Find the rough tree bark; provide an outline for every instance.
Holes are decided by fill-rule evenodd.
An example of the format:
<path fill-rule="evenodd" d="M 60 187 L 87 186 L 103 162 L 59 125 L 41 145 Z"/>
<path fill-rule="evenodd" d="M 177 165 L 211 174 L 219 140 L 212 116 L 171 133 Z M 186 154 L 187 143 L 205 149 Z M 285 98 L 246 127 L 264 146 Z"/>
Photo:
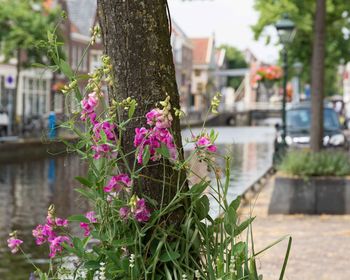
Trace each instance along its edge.
<path fill-rule="evenodd" d="M 114 71 L 115 84 L 111 90 L 113 98 L 119 101 L 128 97 L 136 98 L 138 105 L 136 112 L 137 120 L 133 121 L 124 135 L 123 142 L 123 147 L 126 152 L 133 151 L 134 128 L 145 125 L 145 115 L 150 109 L 155 107 L 156 103 L 165 99 L 168 93 L 173 107 L 179 108 L 179 97 L 176 82 L 172 51 L 170 43 L 170 32 L 167 5 L 167 0 L 155 0 L 151 1 L 139 0 L 98 0 L 98 14 L 101 27 L 103 40 L 106 54 L 110 56 Z M 151 180 L 143 179 L 139 184 L 139 191 L 161 202 L 162 184 Z M 157 165 L 144 170 L 143 175 L 150 176 L 162 180 L 164 176 L 163 166 Z M 172 127 L 177 147 L 182 148 L 179 119 L 174 117 Z M 177 173 L 170 167 L 165 170 L 166 177 L 176 185 Z M 177 187 L 171 187 L 166 194 L 165 202 L 174 195 Z"/>
<path fill-rule="evenodd" d="M 315 27 L 313 51 L 312 64 L 312 86 L 311 84 L 312 93 L 311 97 L 312 105 L 311 142 L 311 148 L 312 152 L 318 152 L 321 150 L 323 141 L 323 107 L 324 85 L 324 70 L 325 50 L 326 28 L 326 0 L 317 0 L 316 7 Z"/>

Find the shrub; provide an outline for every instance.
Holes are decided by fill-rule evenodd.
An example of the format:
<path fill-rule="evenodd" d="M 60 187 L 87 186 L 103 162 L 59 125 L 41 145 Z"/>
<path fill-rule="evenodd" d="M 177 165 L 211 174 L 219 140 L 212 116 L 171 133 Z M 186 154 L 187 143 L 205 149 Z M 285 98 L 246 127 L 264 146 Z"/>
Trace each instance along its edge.
<path fill-rule="evenodd" d="M 331 150 L 322 151 L 318 153 L 312 153 L 308 151 L 292 150 L 287 153 L 287 154 L 277 169 L 288 174 L 302 177 L 321 176 L 345 176 L 350 175 L 350 162 L 349 157 L 347 152 L 343 152 Z"/>

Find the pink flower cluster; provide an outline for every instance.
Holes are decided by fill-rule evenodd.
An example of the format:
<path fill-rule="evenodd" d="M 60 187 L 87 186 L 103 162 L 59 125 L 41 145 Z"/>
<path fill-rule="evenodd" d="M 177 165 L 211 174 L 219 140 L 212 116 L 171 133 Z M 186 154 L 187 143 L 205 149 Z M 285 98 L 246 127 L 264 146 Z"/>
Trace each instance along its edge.
<path fill-rule="evenodd" d="M 84 98 L 81 102 L 82 109 L 81 116 L 81 120 L 86 121 L 88 117 L 90 119 L 91 123 L 95 124 L 96 122 L 96 116 L 95 109 L 98 104 L 98 98 L 96 93 L 95 92 L 88 94 L 88 97 Z"/>
<path fill-rule="evenodd" d="M 211 152 L 213 153 L 217 151 L 217 147 L 211 141 L 208 136 L 202 136 L 197 140 L 196 145 L 199 148 L 204 149 L 209 152 Z"/>
<path fill-rule="evenodd" d="M 109 180 L 108 184 L 104 187 L 104 191 L 108 193 L 114 193 L 112 192 L 119 193 L 123 188 L 124 187 L 131 187 L 132 183 L 132 181 L 128 175 L 126 174 L 120 174 L 115 176 L 114 176 Z"/>
<path fill-rule="evenodd" d="M 50 258 L 55 257 L 57 253 L 61 252 L 63 248 L 61 244 L 65 242 L 70 244 L 70 238 L 67 236 L 62 236 L 57 234 L 56 230 L 68 226 L 68 220 L 59 218 L 54 218 L 49 215 L 46 220 L 46 224 L 42 225 L 40 224 L 31 232 L 36 239 L 36 244 L 41 245 L 48 241 L 50 249 L 50 255 L 49 253 Z"/>
<path fill-rule="evenodd" d="M 97 223 L 97 218 L 95 216 L 95 212 L 93 211 L 89 211 L 91 212 L 87 212 L 85 216 L 89 221 L 91 223 L 86 223 L 82 222 L 81 221 L 80 226 L 84 231 L 84 236 L 86 237 L 90 235 L 91 227 L 90 229 L 90 224 L 93 223 Z"/>
<path fill-rule="evenodd" d="M 107 201 L 111 202 L 122 190 L 124 190 L 128 192 L 132 184 L 132 180 L 130 178 L 127 174 L 120 174 L 115 176 L 114 176 L 110 179 L 108 183 L 104 188 L 104 192 L 108 193 L 107 200 Z"/>
<path fill-rule="evenodd" d="M 144 150 L 148 145 L 152 162 L 160 159 L 161 155 L 157 153 L 157 149 L 161 147 L 161 144 L 163 144 L 168 148 L 170 155 L 171 159 L 176 159 L 176 148 L 173 137 L 167 128 L 170 128 L 172 119 L 170 113 L 164 113 L 164 110 L 154 109 L 146 114 L 147 123 L 151 127 L 148 129 L 144 127 L 135 129 L 134 146 L 140 148 L 137 157 L 138 163 L 142 164 L 143 160 L 143 154 Z"/>
<path fill-rule="evenodd" d="M 160 129 L 169 128 L 171 127 L 172 117 L 170 113 L 165 114 L 163 110 L 157 108 L 152 110 L 146 114 L 147 124 L 151 126 L 154 126 Z"/>
<path fill-rule="evenodd" d="M 98 159 L 102 157 L 110 158 L 116 155 L 112 151 L 112 146 L 104 143 L 102 144 L 96 143 L 101 139 L 101 135 L 102 131 L 105 134 L 108 141 L 114 141 L 117 139 L 116 134 L 116 125 L 111 123 L 107 121 L 99 122 L 97 119 L 97 115 L 95 110 L 98 105 L 98 95 L 95 92 L 91 93 L 81 101 L 82 110 L 81 115 L 81 120 L 85 121 L 89 118 L 91 123 L 93 124 L 93 134 L 94 132 L 93 139 L 96 144 L 91 147 L 94 152 L 94 156 L 93 154 L 94 159 Z"/>
<path fill-rule="evenodd" d="M 146 203 L 144 199 L 138 199 L 137 197 L 135 205 L 132 207 L 128 207 L 128 206 L 120 208 L 119 213 L 120 217 L 124 220 L 129 219 L 127 218 L 133 217 L 136 221 L 141 222 L 146 222 L 149 220 L 150 216 L 150 212 L 146 205 Z"/>
<path fill-rule="evenodd" d="M 7 240 L 8 246 L 13 254 L 17 253 L 19 250 L 20 245 L 24 242 L 23 241 L 14 237 L 11 237 Z"/>
<path fill-rule="evenodd" d="M 116 140 L 116 136 L 115 132 L 116 128 L 116 125 L 111 123 L 107 121 L 103 121 L 105 122 L 99 123 L 97 122 L 94 126 L 93 130 L 94 134 L 94 138 L 96 142 L 97 141 L 101 139 L 101 131 L 103 131 L 106 136 L 107 140 L 112 140 L 110 141 Z"/>
<path fill-rule="evenodd" d="M 96 159 L 100 159 L 101 157 L 110 158 L 116 155 L 113 152 L 113 147 L 107 144 L 97 144 L 92 146 L 92 149 L 94 152 L 93 158 Z"/>

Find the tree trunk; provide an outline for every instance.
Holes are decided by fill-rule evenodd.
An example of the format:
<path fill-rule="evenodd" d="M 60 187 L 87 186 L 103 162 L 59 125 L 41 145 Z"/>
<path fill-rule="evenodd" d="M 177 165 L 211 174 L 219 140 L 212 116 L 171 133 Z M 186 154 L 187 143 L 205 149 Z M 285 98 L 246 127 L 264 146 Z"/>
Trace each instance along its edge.
<path fill-rule="evenodd" d="M 312 113 L 311 136 L 311 148 L 312 152 L 318 152 L 321 150 L 323 142 L 323 107 L 324 85 L 324 71 L 326 28 L 326 0 L 317 0 L 316 8 L 315 27 L 314 44 L 313 48 L 312 67 L 312 83 L 311 87 L 312 91 L 311 97 L 312 105 Z"/>
<path fill-rule="evenodd" d="M 119 101 L 128 97 L 136 98 L 138 105 L 136 113 L 137 120 L 131 122 L 124 134 L 122 141 L 125 154 L 135 149 L 133 142 L 136 127 L 145 126 L 145 114 L 159 102 L 166 98 L 166 94 L 170 95 L 172 107 L 179 108 L 179 97 L 176 82 L 172 51 L 170 43 L 170 35 L 169 20 L 167 14 L 167 0 L 146 1 L 142 0 L 98 0 L 98 14 L 101 27 L 103 40 L 106 54 L 110 57 L 113 66 L 114 84 L 109 95 Z M 176 182 L 179 174 L 169 166 L 165 171 L 160 163 L 156 163 L 156 165 L 143 170 L 143 174 L 163 181 L 164 175 L 174 186 L 166 188 L 165 203 L 176 193 Z M 146 179 L 139 181 L 138 191 L 160 202 L 162 195 L 162 183 Z M 182 150 L 179 118 L 174 117 L 172 129 L 177 147 Z M 183 175 L 181 182 L 186 182 Z M 133 157 L 128 160 L 133 161 Z"/>

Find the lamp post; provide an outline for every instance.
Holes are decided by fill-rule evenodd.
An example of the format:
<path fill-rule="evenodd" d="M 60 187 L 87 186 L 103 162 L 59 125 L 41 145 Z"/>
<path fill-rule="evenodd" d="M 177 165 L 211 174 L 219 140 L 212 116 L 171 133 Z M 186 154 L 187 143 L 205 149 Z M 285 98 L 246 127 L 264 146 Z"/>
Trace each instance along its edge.
<path fill-rule="evenodd" d="M 297 79 L 297 91 L 293 97 L 293 102 L 296 103 L 300 102 L 301 90 L 301 75 L 303 68 L 303 64 L 299 61 L 298 61 L 294 63 L 293 66 Z"/>
<path fill-rule="evenodd" d="M 279 38 L 280 42 L 283 46 L 282 52 L 283 60 L 283 68 L 284 72 L 283 83 L 283 89 L 282 112 L 282 143 L 284 147 L 286 143 L 285 141 L 286 135 L 286 105 L 287 91 L 288 69 L 288 58 L 287 47 L 292 41 L 294 37 L 295 33 L 295 24 L 291 21 L 287 15 L 285 15 L 276 23 L 275 27 L 278 33 Z"/>

